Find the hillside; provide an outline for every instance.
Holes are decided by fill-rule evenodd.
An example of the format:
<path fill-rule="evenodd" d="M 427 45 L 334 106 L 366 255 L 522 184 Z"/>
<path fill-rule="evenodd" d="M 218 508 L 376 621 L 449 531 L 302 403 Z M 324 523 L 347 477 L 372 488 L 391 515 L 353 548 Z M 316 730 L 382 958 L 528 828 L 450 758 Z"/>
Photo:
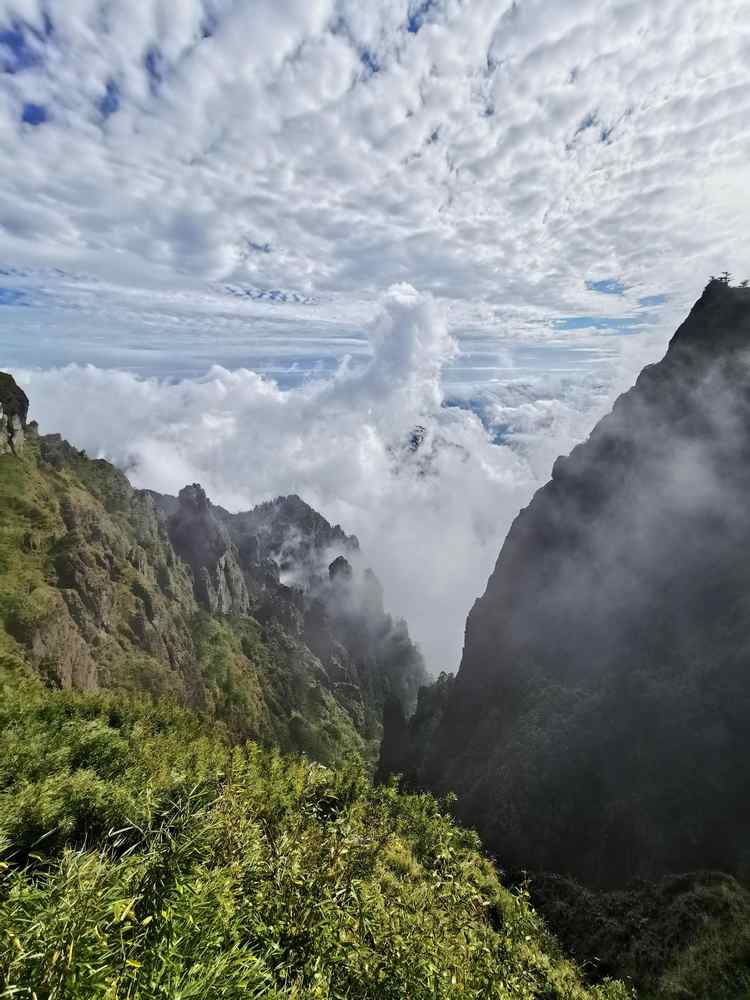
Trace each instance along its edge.
<path fill-rule="evenodd" d="M 0 995 L 52 1000 L 263 997 L 280 1000 L 432 1000 L 436 998 L 626 1000 L 627 990 L 613 982 L 589 988 L 529 905 L 527 892 L 504 888 L 473 834 L 454 826 L 434 799 L 371 785 L 367 767 L 385 702 L 408 712 L 425 669 L 404 625 L 384 613 L 381 585 L 362 565 L 358 543 L 293 496 L 236 516 L 213 505 L 196 483 L 175 498 L 134 491 L 120 471 L 27 424 L 27 398 L 8 377 L 0 383 L 0 507 L 0 941 Z M 281 750 L 350 763 L 330 768 Z"/>
<path fill-rule="evenodd" d="M 628 993 L 615 983 L 588 989 L 529 906 L 526 894 L 508 892 L 479 852 L 476 836 L 454 826 L 430 796 L 404 796 L 391 787 L 373 788 L 359 764 L 334 770 L 249 744 L 231 749 L 190 712 L 121 695 L 51 691 L 26 671 L 0 664 L 0 984 L 0 995 L 54 1000 L 122 997 L 317 1000 L 626 1000 Z"/>
<path fill-rule="evenodd" d="M 322 761 L 340 760 L 354 753 L 373 759 L 380 738 L 383 704 L 390 695 L 409 710 L 426 675 L 421 657 L 409 638 L 407 626 L 384 612 L 379 582 L 364 566 L 357 542 L 295 497 L 283 498 L 237 516 L 211 505 L 199 485 L 187 486 L 176 499 L 134 490 L 123 474 L 104 460 L 92 460 L 56 435 L 41 436 L 27 420 L 28 399 L 8 375 L 0 383 L 0 508 L 0 658 L 29 665 L 50 685 L 87 691 L 110 689 L 170 698 L 221 725 L 235 739 L 252 738 L 288 751 L 303 751 Z"/>

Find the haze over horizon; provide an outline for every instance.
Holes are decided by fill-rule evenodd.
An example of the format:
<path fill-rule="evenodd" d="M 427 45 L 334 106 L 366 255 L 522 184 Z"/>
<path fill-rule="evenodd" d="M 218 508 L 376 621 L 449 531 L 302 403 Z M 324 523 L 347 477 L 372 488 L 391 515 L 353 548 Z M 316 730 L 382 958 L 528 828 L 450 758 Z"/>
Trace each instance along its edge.
<path fill-rule="evenodd" d="M 136 2 L 14 0 L 0 3 L 0 272 L 1 368 L 12 370 L 27 389 L 43 430 L 60 430 L 76 444 L 125 465 L 134 484 L 173 492 L 198 479 L 216 502 L 235 508 L 294 491 L 359 539 L 384 584 L 389 608 L 405 615 L 433 670 L 457 668 L 466 612 L 483 588 L 511 519 L 549 474 L 554 457 L 582 438 L 645 362 L 654 360 L 712 272 L 750 277 L 750 206 L 744 186 L 750 151 L 750 39 L 742 3 L 625 3 L 457 0 L 337 0 Z M 414 426 L 426 427 L 422 448 L 408 448 Z"/>

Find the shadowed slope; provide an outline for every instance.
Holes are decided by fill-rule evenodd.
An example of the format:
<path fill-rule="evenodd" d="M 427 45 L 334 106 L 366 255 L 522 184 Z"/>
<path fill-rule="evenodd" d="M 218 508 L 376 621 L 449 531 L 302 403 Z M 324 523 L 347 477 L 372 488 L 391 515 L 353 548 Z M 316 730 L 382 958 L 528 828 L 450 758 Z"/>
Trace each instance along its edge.
<path fill-rule="evenodd" d="M 569 873 L 591 882 L 614 883 L 693 868 L 716 867 L 745 876 L 750 875 L 750 798 L 746 776 L 750 743 L 750 421 L 750 293 L 713 280 L 674 337 L 664 360 L 646 368 L 586 441 L 555 463 L 552 478 L 514 522 L 485 592 L 469 614 L 462 664 L 435 735 L 424 746 L 414 726 L 409 749 L 401 755 L 401 768 L 429 787 L 456 790 L 460 817 L 474 824 L 505 863 Z"/>

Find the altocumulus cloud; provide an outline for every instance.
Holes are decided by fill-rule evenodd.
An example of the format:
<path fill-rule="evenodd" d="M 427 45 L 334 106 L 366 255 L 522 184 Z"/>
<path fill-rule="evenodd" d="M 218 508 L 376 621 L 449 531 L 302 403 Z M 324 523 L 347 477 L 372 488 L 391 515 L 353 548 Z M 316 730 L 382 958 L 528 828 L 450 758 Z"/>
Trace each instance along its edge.
<path fill-rule="evenodd" d="M 305 0 L 234 2 L 223 0 L 0 0 L 0 250 L 9 262 L 66 264 L 116 281 L 175 282 L 186 276 L 254 282 L 264 288 L 360 296 L 404 280 L 472 310 L 483 321 L 515 323 L 562 313 L 587 314 L 605 308 L 595 282 L 617 280 L 629 296 L 662 293 L 692 297 L 710 270 L 743 270 L 750 250 L 750 203 L 744 194 L 750 147 L 750 44 L 745 0 L 627 0 L 518 0 L 505 6 L 493 0 Z"/>

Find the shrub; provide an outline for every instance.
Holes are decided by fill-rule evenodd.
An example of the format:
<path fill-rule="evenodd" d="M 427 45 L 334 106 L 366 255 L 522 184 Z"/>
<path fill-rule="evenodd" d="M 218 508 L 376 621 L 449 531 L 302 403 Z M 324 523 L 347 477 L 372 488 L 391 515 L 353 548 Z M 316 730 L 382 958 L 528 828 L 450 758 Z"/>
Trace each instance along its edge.
<path fill-rule="evenodd" d="M 332 769 L 250 744 L 234 750 L 210 735 L 188 714 L 167 705 L 50 691 L 20 675 L 7 679 L 0 715 L 2 730 L 0 817 L 5 839 L 0 878 L 0 995 L 53 1000 L 65 998 L 276 998 L 280 1000 L 491 1000 L 495 998 L 625 998 L 625 988 L 612 982 L 585 989 L 574 966 L 564 959 L 523 894 L 504 889 L 489 862 L 480 856 L 476 836 L 455 826 L 432 797 L 399 793 L 395 783 L 374 788 L 359 762 Z"/>

